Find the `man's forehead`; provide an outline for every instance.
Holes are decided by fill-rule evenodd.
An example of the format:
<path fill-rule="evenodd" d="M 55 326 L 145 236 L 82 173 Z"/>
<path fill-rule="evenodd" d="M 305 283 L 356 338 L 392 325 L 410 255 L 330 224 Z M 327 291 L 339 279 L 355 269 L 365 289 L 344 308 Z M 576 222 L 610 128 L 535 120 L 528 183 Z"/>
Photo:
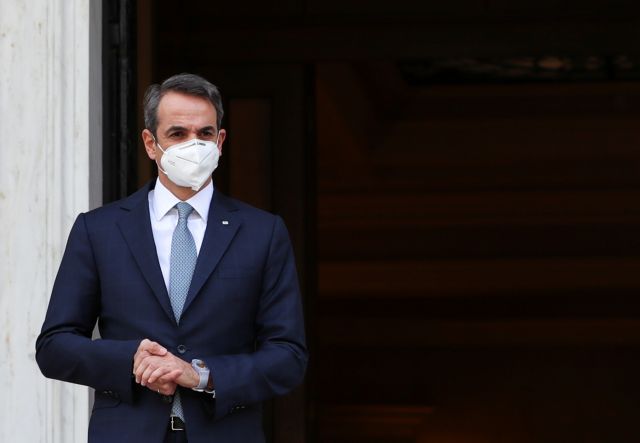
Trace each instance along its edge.
<path fill-rule="evenodd" d="M 189 116 L 199 115 L 203 117 L 216 118 L 217 114 L 215 107 L 209 100 L 203 97 L 191 95 L 171 91 L 162 96 L 158 105 L 158 116 L 166 115 Z"/>

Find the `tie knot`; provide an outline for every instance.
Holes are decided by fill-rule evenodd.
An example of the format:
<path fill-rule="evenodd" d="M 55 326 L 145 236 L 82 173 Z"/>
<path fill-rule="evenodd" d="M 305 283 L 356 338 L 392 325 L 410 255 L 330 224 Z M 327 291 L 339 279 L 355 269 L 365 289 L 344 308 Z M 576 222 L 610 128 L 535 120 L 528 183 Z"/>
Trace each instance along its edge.
<path fill-rule="evenodd" d="M 178 202 L 176 206 L 179 214 L 179 218 L 180 220 L 188 218 L 188 217 L 191 213 L 193 211 L 193 207 L 189 204 L 185 202 Z"/>

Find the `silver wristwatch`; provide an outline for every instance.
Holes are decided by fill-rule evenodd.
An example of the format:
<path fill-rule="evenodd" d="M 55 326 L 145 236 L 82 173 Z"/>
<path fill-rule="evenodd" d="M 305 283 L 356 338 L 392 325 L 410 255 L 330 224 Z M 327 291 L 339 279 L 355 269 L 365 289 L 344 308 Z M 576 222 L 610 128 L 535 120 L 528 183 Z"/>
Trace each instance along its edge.
<path fill-rule="evenodd" d="M 210 371 L 206 364 L 203 360 L 197 359 L 193 359 L 191 362 L 192 366 L 199 376 L 199 381 L 198 385 L 192 388 L 194 391 L 203 392 L 207 386 L 209 379 Z"/>

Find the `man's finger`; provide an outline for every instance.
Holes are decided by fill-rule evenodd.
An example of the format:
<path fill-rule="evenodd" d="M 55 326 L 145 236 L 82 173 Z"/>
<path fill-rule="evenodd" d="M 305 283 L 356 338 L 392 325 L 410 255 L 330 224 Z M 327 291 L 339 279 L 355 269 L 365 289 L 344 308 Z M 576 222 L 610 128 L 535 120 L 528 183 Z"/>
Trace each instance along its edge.
<path fill-rule="evenodd" d="M 159 378 L 168 373 L 171 372 L 171 369 L 167 367 L 158 367 L 150 373 L 147 382 L 148 385 L 154 384 Z"/>
<path fill-rule="evenodd" d="M 159 393 L 163 395 L 173 395 L 177 386 L 175 383 L 159 383 L 157 380 L 156 382 L 147 384 L 146 387 L 150 390 L 154 392 Z"/>
<path fill-rule="evenodd" d="M 175 369 L 163 375 L 157 379 L 157 383 L 175 383 L 176 378 L 177 379 L 182 375 L 183 371 L 182 369 Z"/>
<path fill-rule="evenodd" d="M 149 382 L 149 378 L 153 372 L 157 369 L 161 369 L 162 368 L 157 368 L 153 365 L 149 365 L 140 376 L 140 383 L 142 386 L 146 386 Z"/>
<path fill-rule="evenodd" d="M 145 371 L 149 368 L 152 363 L 152 359 L 149 357 L 145 358 L 144 358 L 136 368 L 134 373 L 136 381 L 136 383 L 142 383 L 142 377 Z"/>
<path fill-rule="evenodd" d="M 138 369 L 144 359 L 152 355 L 160 356 L 164 356 L 168 353 L 167 349 L 159 344 L 148 339 L 143 339 L 140 344 L 134 356 L 133 369 L 133 373 L 136 374 L 138 373 Z"/>
<path fill-rule="evenodd" d="M 138 348 L 138 352 L 144 351 L 148 352 L 152 354 L 161 356 L 166 354 L 167 349 L 158 343 L 145 338 L 140 343 Z"/>
<path fill-rule="evenodd" d="M 145 358 L 151 355 L 149 352 L 145 351 L 140 351 L 135 354 L 134 359 L 133 367 L 133 371 L 134 375 L 136 373 L 138 368 L 142 362 Z"/>
<path fill-rule="evenodd" d="M 162 356 L 166 355 L 167 351 L 167 349 L 159 344 L 155 342 L 149 342 L 148 347 L 147 345 L 144 349 L 153 355 Z"/>

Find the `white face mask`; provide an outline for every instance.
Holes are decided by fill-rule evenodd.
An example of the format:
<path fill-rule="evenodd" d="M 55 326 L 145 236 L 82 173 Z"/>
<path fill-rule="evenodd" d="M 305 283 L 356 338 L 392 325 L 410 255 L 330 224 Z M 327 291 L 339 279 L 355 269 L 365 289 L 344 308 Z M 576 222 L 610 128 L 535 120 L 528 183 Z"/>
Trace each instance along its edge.
<path fill-rule="evenodd" d="M 220 154 L 218 147 L 219 133 L 217 142 L 194 139 L 173 145 L 164 150 L 156 141 L 157 145 L 163 153 L 161 163 L 158 167 L 172 182 L 179 186 L 188 187 L 198 192 L 217 167 Z"/>

